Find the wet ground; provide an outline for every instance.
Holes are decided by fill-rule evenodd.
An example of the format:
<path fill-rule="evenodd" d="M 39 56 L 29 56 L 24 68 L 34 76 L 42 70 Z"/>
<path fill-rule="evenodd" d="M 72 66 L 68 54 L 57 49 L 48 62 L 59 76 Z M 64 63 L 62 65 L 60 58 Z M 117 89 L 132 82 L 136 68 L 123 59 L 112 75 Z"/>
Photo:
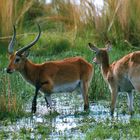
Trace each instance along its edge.
<path fill-rule="evenodd" d="M 0 131 L 7 132 L 3 134 L 5 135 L 5 139 L 16 139 L 20 138 L 31 139 L 41 139 L 39 140 L 46 139 L 54 140 L 65 139 L 77 139 L 84 140 L 85 136 L 85 132 L 90 131 L 91 126 L 93 127 L 98 122 L 104 122 L 107 120 L 112 120 L 112 119 L 109 112 L 109 102 L 104 102 L 106 101 L 95 103 L 90 103 L 90 111 L 88 112 L 84 112 L 83 109 L 83 100 L 81 95 L 77 95 L 76 93 L 63 93 L 59 94 L 53 94 L 52 98 L 54 110 L 51 112 L 47 109 L 45 101 L 43 97 L 39 97 L 37 103 L 38 101 L 37 108 L 37 113 L 32 116 L 19 119 L 15 122 L 11 123 L 12 122 L 8 122 L 5 126 L 3 125 L 0 126 Z M 119 115 L 115 113 L 114 121 L 119 121 L 123 123 L 125 123 L 129 122 L 130 115 Z M 31 103 L 27 105 L 26 110 L 26 111 L 30 113 Z"/>

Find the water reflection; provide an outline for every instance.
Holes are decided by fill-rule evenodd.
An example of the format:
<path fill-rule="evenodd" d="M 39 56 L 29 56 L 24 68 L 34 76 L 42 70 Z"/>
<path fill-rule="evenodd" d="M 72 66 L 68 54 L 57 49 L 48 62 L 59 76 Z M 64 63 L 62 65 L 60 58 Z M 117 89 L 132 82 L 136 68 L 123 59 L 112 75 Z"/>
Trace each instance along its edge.
<path fill-rule="evenodd" d="M 68 139 L 69 138 L 74 138 L 74 139 L 78 138 L 82 140 L 82 138 L 83 140 L 85 135 L 81 129 L 78 128 L 86 124 L 89 124 L 94 126 L 97 122 L 106 122 L 106 119 L 107 120 L 111 121 L 109 122 L 116 121 L 124 123 L 128 123 L 131 116 L 127 115 L 119 115 L 115 112 L 113 120 L 110 115 L 109 108 L 105 106 L 105 102 L 97 104 L 95 103 L 90 103 L 90 112 L 88 113 L 84 112 L 83 109 L 83 100 L 81 95 L 77 95 L 76 93 L 69 94 L 69 93 L 62 93 L 60 94 L 54 94 L 52 98 L 53 100 L 53 104 L 55 111 L 51 112 L 46 108 L 46 104 L 43 97 L 38 98 L 37 113 L 30 117 L 28 117 L 20 119 L 16 122 L 7 126 L 1 126 L 0 129 L 2 129 L 8 133 L 10 138 L 11 137 L 13 136 L 9 134 L 16 133 L 20 133 L 21 129 L 25 129 L 29 134 L 30 132 L 30 138 L 32 139 L 36 138 L 38 139 L 42 139 L 42 135 L 39 133 L 37 129 L 39 125 L 44 126 L 50 130 L 49 137 L 48 139 L 55 140 L 57 140 L 64 137 Z M 30 111 L 31 104 L 28 104 L 26 108 L 27 112 Z"/>

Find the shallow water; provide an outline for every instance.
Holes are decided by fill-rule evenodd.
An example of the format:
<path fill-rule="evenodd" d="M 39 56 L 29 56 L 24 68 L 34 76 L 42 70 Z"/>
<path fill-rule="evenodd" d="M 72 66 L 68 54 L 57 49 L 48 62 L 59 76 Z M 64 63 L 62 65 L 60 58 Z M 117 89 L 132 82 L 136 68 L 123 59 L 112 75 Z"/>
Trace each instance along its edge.
<path fill-rule="evenodd" d="M 28 133 L 30 139 L 44 139 L 45 136 L 46 138 L 47 139 L 53 140 L 66 139 L 80 139 L 80 140 L 84 139 L 85 135 L 85 129 L 83 133 L 83 130 L 80 128 L 85 125 L 89 125 L 89 129 L 87 126 L 87 131 L 90 131 L 90 125 L 94 126 L 98 122 L 102 122 L 104 123 L 107 119 L 111 121 L 112 121 L 112 119 L 109 112 L 109 106 L 108 108 L 109 103 L 104 101 L 99 103 L 90 103 L 90 111 L 87 113 L 83 111 L 83 100 L 81 95 L 77 95 L 76 93 L 63 93 L 59 94 L 53 94 L 52 98 L 53 102 L 53 107 L 55 111 L 52 111 L 50 115 L 50 110 L 47 109 L 45 101 L 43 97 L 40 97 L 37 102 L 38 102 L 37 107 L 37 113 L 32 116 L 20 119 L 13 123 L 8 122 L 10 123 L 8 125 L 4 126 L 0 126 L 0 131 L 4 131 L 7 132 L 6 138 L 4 139 L 12 139 L 15 137 L 20 137 L 22 131 L 22 135 L 27 135 Z M 128 123 L 131 116 L 127 115 L 119 115 L 115 112 L 114 116 L 113 121 L 116 121 L 124 123 Z M 28 104 L 26 108 L 26 112 L 30 111 L 31 104 Z M 49 133 L 45 134 L 45 130 L 39 130 L 42 129 L 46 129 L 48 128 L 49 129 Z"/>

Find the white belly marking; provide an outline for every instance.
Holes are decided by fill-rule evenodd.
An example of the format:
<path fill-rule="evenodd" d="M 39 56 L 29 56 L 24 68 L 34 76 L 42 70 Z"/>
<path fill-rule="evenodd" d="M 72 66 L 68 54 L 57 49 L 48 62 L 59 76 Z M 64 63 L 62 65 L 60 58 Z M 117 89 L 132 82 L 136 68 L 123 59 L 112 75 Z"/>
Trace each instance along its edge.
<path fill-rule="evenodd" d="M 80 82 L 80 80 L 77 80 L 77 81 L 70 83 L 58 85 L 55 85 L 52 92 L 72 92 L 77 86 L 78 88 L 78 86 Z"/>

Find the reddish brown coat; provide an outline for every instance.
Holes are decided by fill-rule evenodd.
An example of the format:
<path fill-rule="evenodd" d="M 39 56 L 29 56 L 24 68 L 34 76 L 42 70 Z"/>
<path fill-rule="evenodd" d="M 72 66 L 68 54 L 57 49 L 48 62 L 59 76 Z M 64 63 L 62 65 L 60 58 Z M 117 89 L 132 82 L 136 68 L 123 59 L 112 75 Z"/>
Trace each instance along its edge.
<path fill-rule="evenodd" d="M 10 63 L 7 69 L 8 72 L 11 73 L 15 71 L 18 71 L 24 78 L 27 81 L 33 85 L 36 86 L 37 83 L 43 83 L 40 89 L 40 90 L 46 94 L 46 96 L 50 96 L 51 93 L 56 92 L 70 92 L 74 90 L 78 87 L 80 87 L 84 100 L 84 107 L 86 110 L 89 106 L 88 97 L 88 91 L 89 85 L 91 81 L 93 73 L 93 70 L 92 65 L 82 58 L 80 57 L 76 57 L 68 58 L 63 60 L 55 61 L 50 61 L 40 64 L 36 64 L 27 59 L 25 55 L 17 56 L 16 53 L 15 53 L 10 56 Z M 17 61 L 16 63 L 17 59 L 19 59 L 18 62 Z M 47 101 L 50 102 L 51 105 L 51 101 Z"/>
<path fill-rule="evenodd" d="M 109 86 L 109 88 L 111 92 L 111 114 L 115 113 L 114 112 L 117 96 L 119 91 L 126 92 L 128 92 L 128 103 L 130 112 L 132 115 L 133 109 L 133 99 L 132 90 L 134 89 L 140 92 L 140 80 L 139 76 L 140 68 L 140 51 L 137 51 L 124 56 L 120 60 L 116 61 L 111 64 L 109 64 L 109 60 L 108 53 L 109 47 L 107 48 L 100 48 L 100 49 L 89 43 L 89 47 L 94 51 L 96 52 L 96 56 L 93 60 L 100 65 L 102 74 L 105 80 Z"/>

